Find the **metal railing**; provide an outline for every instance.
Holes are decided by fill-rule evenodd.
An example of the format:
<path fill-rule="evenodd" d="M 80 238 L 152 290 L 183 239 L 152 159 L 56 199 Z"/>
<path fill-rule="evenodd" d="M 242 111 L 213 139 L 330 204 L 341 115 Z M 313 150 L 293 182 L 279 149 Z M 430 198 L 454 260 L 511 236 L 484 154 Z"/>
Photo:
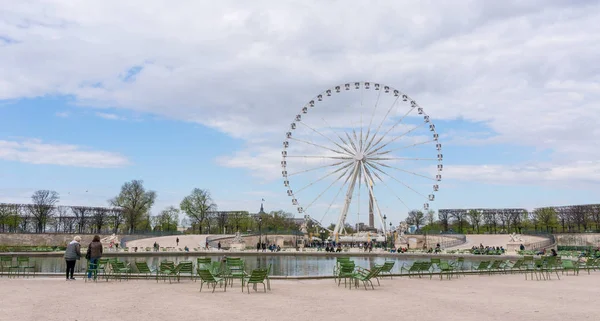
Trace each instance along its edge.
<path fill-rule="evenodd" d="M 433 235 L 425 234 L 425 244 L 429 247 L 434 247 L 439 243 L 442 248 L 447 248 L 457 246 L 466 243 L 466 236 L 462 234 L 443 234 Z"/>
<path fill-rule="evenodd" d="M 525 249 L 528 250 L 539 250 L 547 248 L 552 247 L 556 244 L 556 240 L 553 234 L 546 234 L 544 235 L 533 235 L 538 237 L 542 236 L 547 238 L 548 239 L 532 243 L 525 245 Z"/>

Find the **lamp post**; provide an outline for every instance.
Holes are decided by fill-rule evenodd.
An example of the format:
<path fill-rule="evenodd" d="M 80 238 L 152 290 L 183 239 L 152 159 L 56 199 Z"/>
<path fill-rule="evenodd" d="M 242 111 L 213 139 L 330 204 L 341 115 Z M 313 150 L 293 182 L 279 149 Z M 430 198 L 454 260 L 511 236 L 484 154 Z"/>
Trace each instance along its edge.
<path fill-rule="evenodd" d="M 259 243 L 262 248 L 262 219 L 260 216 L 258 220 L 259 228 Z"/>
<path fill-rule="evenodd" d="M 392 222 L 389 222 L 390 230 L 389 228 L 390 240 L 390 247 L 393 248 L 395 244 L 394 244 L 392 228 Z"/>
<path fill-rule="evenodd" d="M 324 244 L 324 232 L 326 232 L 322 229 L 320 229 L 321 242 L 321 246 L 325 245 Z"/>
<path fill-rule="evenodd" d="M 385 231 L 385 229 L 387 217 L 384 213 L 383 219 L 384 221 L 383 227 L 384 225 L 384 230 L 383 230 L 385 242 L 384 243 L 384 249 L 387 250 L 387 237 Z"/>

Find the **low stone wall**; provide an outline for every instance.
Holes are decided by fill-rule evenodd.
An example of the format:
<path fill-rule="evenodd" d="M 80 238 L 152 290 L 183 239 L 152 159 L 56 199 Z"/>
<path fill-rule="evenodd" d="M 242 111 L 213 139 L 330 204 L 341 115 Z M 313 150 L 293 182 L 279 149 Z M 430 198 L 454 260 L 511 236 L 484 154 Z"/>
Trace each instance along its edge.
<path fill-rule="evenodd" d="M 561 246 L 596 246 L 594 247 L 600 246 L 600 233 L 566 233 L 564 234 L 556 234 L 554 235 L 558 245 Z"/>
<path fill-rule="evenodd" d="M 0 246 L 66 246 L 69 242 L 73 240 L 74 236 L 79 235 L 82 239 L 81 244 L 88 245 L 92 240 L 95 234 L 74 234 L 52 233 L 35 234 L 33 233 L 0 233 Z M 129 241 L 142 238 L 152 237 L 153 236 L 141 235 L 118 235 L 119 239 Z M 111 235 L 99 234 L 100 238 L 104 238 Z"/>
<path fill-rule="evenodd" d="M 294 247 L 296 240 L 301 240 L 303 236 L 285 235 L 266 235 L 264 234 L 260 236 L 258 235 L 242 236 L 246 249 L 256 249 L 256 246 L 259 241 L 259 239 L 263 242 L 268 242 L 268 244 L 274 244 L 278 245 L 283 248 Z M 210 237 L 208 241 L 211 247 L 217 247 L 218 242 L 220 242 L 222 248 L 228 249 L 234 237 L 233 236 L 221 237 L 216 236 L 214 237 Z"/>

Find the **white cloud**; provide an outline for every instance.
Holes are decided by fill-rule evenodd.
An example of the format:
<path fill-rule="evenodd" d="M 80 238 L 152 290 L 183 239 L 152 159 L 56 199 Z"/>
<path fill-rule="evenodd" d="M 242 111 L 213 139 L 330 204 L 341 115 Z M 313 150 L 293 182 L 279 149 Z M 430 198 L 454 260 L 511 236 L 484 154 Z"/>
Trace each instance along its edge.
<path fill-rule="evenodd" d="M 444 178 L 468 181 L 474 181 L 486 183 L 499 184 L 547 185 L 562 185 L 563 187 L 570 182 L 579 182 L 596 183 L 600 181 L 600 162 L 596 161 L 580 161 L 576 162 L 563 164 L 546 164 L 542 163 L 519 165 L 521 166 L 497 165 L 476 165 L 448 166 L 444 174 Z"/>
<path fill-rule="evenodd" d="M 45 143 L 37 139 L 25 139 L 27 140 L 15 141 L 0 140 L 0 159 L 35 164 L 44 164 L 96 168 L 106 168 L 123 167 L 130 163 L 126 157 L 115 153 L 103 151 L 91 150 L 81 146 L 74 145 Z"/>
<path fill-rule="evenodd" d="M 123 120 L 126 119 L 122 117 L 115 114 L 109 113 L 100 112 L 96 112 L 95 115 L 101 118 L 103 118 L 109 120 Z"/>
<path fill-rule="evenodd" d="M 59 112 L 55 113 L 56 116 L 62 118 L 67 118 L 71 115 L 70 114 L 69 112 Z"/>
<path fill-rule="evenodd" d="M 147 1 L 81 3 L 55 0 L 35 4 L 24 1 L 12 5 L 0 12 L 0 27 L 12 42 L 3 45 L 0 55 L 0 99 L 16 99 L 49 95 L 72 95 L 78 104 L 89 107 L 125 109 L 204 124 L 246 141 L 246 148 L 217 160 L 225 166 L 246 168 L 255 173 L 261 171 L 277 177 L 281 139 L 292 118 L 304 104 L 322 90 L 338 83 L 360 80 L 380 81 L 402 89 L 416 99 L 434 119 L 452 120 L 458 118 L 479 123 L 490 131 L 471 133 L 469 144 L 496 143 L 527 146 L 552 151 L 550 159 L 531 159 L 545 164 L 553 176 L 569 167 L 580 172 L 589 168 L 585 163 L 600 158 L 600 150 L 595 147 L 600 137 L 596 124 L 600 123 L 600 68 L 597 63 L 600 41 L 597 24 L 600 19 L 600 5 L 596 2 L 534 1 L 474 1 L 448 2 L 380 1 L 374 6 L 359 2 L 288 2 L 254 1 L 250 4 L 222 1 L 209 3 L 192 1 L 179 5 Z M 347 106 L 341 105 L 328 110 L 331 121 L 348 122 Z M 515 168 L 492 165 L 497 173 Z M 515 182 L 520 182 L 519 175 L 505 175 Z M 478 176 L 491 175 L 481 166 Z M 580 175 L 570 175 L 564 179 L 585 179 Z M 471 171 L 477 168 L 459 167 L 455 170 Z"/>

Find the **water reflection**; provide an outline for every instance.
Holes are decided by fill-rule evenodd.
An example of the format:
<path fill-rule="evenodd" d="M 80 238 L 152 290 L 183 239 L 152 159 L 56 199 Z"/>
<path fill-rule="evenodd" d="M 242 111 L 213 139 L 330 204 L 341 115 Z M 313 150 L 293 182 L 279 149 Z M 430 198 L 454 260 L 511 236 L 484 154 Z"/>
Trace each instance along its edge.
<path fill-rule="evenodd" d="M 270 263 L 272 266 L 272 275 L 277 276 L 331 276 L 334 267 L 336 263 L 336 257 L 318 256 L 258 256 L 242 256 L 248 271 L 258 267 L 266 268 Z M 151 256 L 145 257 L 137 256 L 133 257 L 119 256 L 119 260 L 129 263 L 134 267 L 137 260 L 139 262 L 144 261 L 151 267 L 157 267 L 161 262 L 166 260 L 178 263 L 182 261 L 191 260 L 195 264 L 197 256 Z M 392 271 L 400 274 L 400 269 L 403 264 L 412 264 L 416 259 L 385 257 L 350 257 L 359 266 L 366 268 L 371 268 L 375 264 L 382 264 L 387 260 L 392 260 L 397 261 Z M 37 272 L 64 272 L 66 266 L 63 258 L 59 257 L 36 257 L 31 259 L 35 264 Z M 76 271 L 84 271 L 86 261 L 82 259 L 76 266 Z M 218 260 L 223 260 L 226 255 L 210 256 L 213 261 Z M 426 257 L 420 260 L 428 260 Z"/>

